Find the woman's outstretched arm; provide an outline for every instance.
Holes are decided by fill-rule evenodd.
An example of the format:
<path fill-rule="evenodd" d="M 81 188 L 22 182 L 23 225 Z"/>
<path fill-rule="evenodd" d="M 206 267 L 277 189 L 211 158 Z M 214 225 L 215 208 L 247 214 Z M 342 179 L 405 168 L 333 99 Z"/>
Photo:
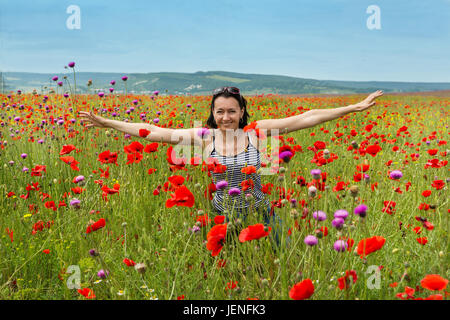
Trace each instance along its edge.
<path fill-rule="evenodd" d="M 375 105 L 375 99 L 384 94 L 383 91 L 379 90 L 369 95 L 365 100 L 364 100 L 356 104 L 332 109 L 313 109 L 299 115 L 281 119 L 271 119 L 259 120 L 256 127 L 263 130 L 267 130 L 267 135 L 275 135 L 283 134 L 303 129 L 312 127 L 325 122 L 336 119 L 349 113 L 360 112 L 365 110 Z M 278 130 L 276 134 L 272 130 Z"/>
<path fill-rule="evenodd" d="M 201 143 L 201 141 L 196 134 L 198 129 L 194 128 L 190 129 L 177 129 L 163 128 L 146 123 L 132 123 L 104 118 L 91 112 L 80 111 L 79 114 L 82 121 L 87 123 L 86 128 L 93 127 L 108 128 L 120 131 L 136 137 L 143 137 L 138 133 L 142 129 L 147 129 L 150 133 L 144 138 L 153 142 L 160 142 L 174 144 L 192 145 Z"/>

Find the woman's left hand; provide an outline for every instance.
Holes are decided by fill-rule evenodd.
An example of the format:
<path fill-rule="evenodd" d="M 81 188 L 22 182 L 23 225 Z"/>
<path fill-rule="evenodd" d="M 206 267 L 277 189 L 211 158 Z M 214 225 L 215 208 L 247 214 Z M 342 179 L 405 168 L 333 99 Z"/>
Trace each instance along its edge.
<path fill-rule="evenodd" d="M 356 107 L 356 111 L 363 111 L 375 105 L 375 99 L 383 95 L 383 91 L 381 90 L 376 90 L 378 91 L 374 92 L 371 94 L 364 100 L 355 105 Z"/>

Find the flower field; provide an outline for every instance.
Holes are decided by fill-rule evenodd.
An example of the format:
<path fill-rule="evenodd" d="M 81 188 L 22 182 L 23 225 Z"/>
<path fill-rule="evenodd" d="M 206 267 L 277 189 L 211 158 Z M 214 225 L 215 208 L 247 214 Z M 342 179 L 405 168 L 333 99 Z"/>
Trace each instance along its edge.
<path fill-rule="evenodd" d="M 107 118 L 132 122 L 147 122 L 166 128 L 190 128 L 199 122 L 204 124 L 209 114 L 211 96 L 183 96 L 114 94 L 114 90 L 101 94 L 64 94 L 56 85 L 54 94 L 23 94 L 19 92 L 1 95 L 0 180 L 0 299 L 335 299 L 339 300 L 408 299 L 448 299 L 449 197 L 448 152 L 450 98 L 445 97 L 414 95 L 383 95 L 369 111 L 350 114 L 334 121 L 279 137 L 279 148 L 263 149 L 262 162 L 271 166 L 273 175 L 261 175 L 263 191 L 270 202 L 276 223 L 264 227 L 262 214 L 252 213 L 244 219 L 227 219 L 214 213 L 211 201 L 216 188 L 210 174 L 218 167 L 205 160 L 174 164 L 168 144 L 153 142 L 109 129 L 83 127 L 77 111 L 93 110 Z M 251 120 L 287 117 L 312 109 L 337 107 L 357 103 L 359 96 L 295 97 L 261 95 L 247 97 Z M 279 155 L 287 151 L 291 152 L 288 159 Z M 125 86 L 123 77 L 115 86 Z"/>

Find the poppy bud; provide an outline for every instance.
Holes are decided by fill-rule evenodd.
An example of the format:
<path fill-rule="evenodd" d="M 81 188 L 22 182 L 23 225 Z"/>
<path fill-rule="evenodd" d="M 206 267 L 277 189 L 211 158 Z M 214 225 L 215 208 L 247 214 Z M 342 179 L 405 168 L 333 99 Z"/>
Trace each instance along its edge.
<path fill-rule="evenodd" d="M 278 175 L 277 181 L 280 182 L 284 181 L 284 177 L 285 176 L 281 175 L 279 177 Z"/>
<path fill-rule="evenodd" d="M 288 200 L 286 199 L 282 199 L 281 202 L 281 204 L 286 205 L 288 202 Z"/>
<path fill-rule="evenodd" d="M 280 167 L 279 169 L 279 173 L 283 173 L 282 174 L 286 172 L 286 168 L 284 167 Z"/>
<path fill-rule="evenodd" d="M 439 257 L 443 258 L 442 257 L 444 256 L 444 252 L 442 251 L 439 252 Z"/>
<path fill-rule="evenodd" d="M 274 262 L 275 265 L 279 265 L 280 263 L 280 259 L 275 259 Z"/>
<path fill-rule="evenodd" d="M 125 223 L 124 221 L 122 224 L 122 228 L 123 226 L 125 228 L 127 225 L 126 221 Z"/>
<path fill-rule="evenodd" d="M 263 286 L 268 286 L 269 284 L 269 283 L 268 279 L 263 279 L 262 278 L 261 283 Z"/>
<path fill-rule="evenodd" d="M 200 189 L 202 185 L 200 183 L 196 183 L 194 187 L 197 189 Z"/>
<path fill-rule="evenodd" d="M 290 212 L 290 214 L 293 219 L 297 219 L 299 215 L 298 211 L 296 209 L 292 209 Z"/>

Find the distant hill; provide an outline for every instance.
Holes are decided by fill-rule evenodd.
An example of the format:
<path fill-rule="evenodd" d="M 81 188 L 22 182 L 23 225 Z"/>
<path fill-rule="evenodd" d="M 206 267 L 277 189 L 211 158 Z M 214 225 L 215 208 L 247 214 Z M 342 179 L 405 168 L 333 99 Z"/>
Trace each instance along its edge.
<path fill-rule="evenodd" d="M 273 75 L 247 74 L 219 71 L 207 71 L 209 72 L 181 73 L 162 72 L 158 73 L 134 73 L 128 74 L 127 89 L 129 93 L 150 94 L 157 90 L 162 94 L 186 94 L 199 95 L 203 94 L 210 95 L 213 89 L 223 86 L 238 86 L 243 93 L 248 95 L 259 94 L 341 94 L 364 93 L 379 89 L 388 92 L 417 92 L 441 90 L 450 90 L 450 83 L 404 82 L 364 81 L 365 82 L 351 81 L 319 80 Z M 4 81 L 3 90 L 5 92 L 20 90 L 24 92 L 30 92 L 35 89 L 38 93 L 47 93 L 49 89 L 55 88 L 56 83 L 51 80 L 54 75 L 58 76 L 60 81 L 64 81 L 63 91 L 69 91 L 67 79 L 73 87 L 73 74 L 69 72 L 58 74 L 50 74 L 15 72 L 3 72 Z M 88 91 L 87 81 L 91 78 L 93 85 L 89 88 L 90 92 L 103 91 L 109 94 L 109 88 L 114 87 L 116 93 L 124 93 L 124 84 L 121 79 L 124 74 L 116 73 L 84 72 L 76 72 L 77 92 L 84 93 Z M 110 85 L 111 79 L 116 81 L 115 87 Z"/>

